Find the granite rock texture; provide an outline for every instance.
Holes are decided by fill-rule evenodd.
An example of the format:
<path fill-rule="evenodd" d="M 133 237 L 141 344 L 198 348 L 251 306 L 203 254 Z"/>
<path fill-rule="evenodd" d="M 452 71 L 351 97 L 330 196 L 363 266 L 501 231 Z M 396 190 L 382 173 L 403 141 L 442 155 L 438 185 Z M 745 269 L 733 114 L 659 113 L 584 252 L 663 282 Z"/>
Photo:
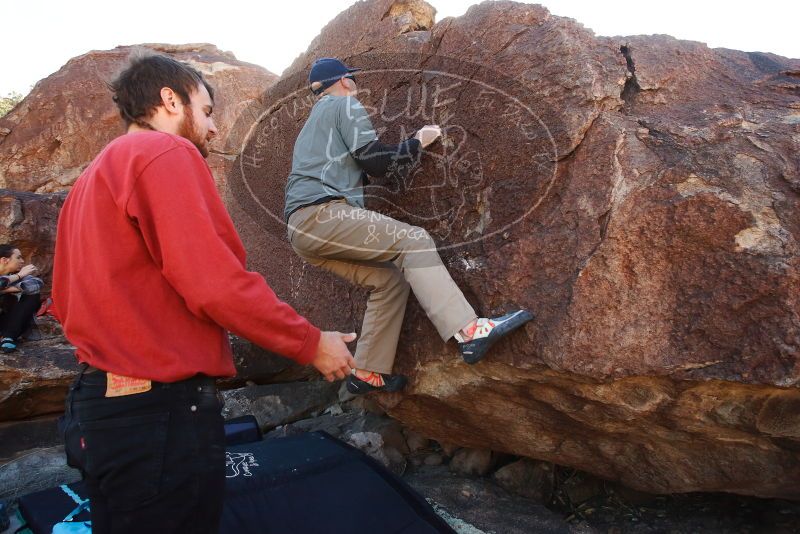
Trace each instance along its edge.
<path fill-rule="evenodd" d="M 407 392 L 381 399 L 389 413 L 426 436 L 464 446 L 516 454 L 571 466 L 650 492 L 719 491 L 797 499 L 800 470 L 800 256 L 800 172 L 798 168 L 800 61 L 773 55 L 718 49 L 665 36 L 598 37 L 574 20 L 553 16 L 542 6 L 492 1 L 473 6 L 465 15 L 432 23 L 408 2 L 377 0 L 357 3 L 332 21 L 269 90 L 229 181 L 229 204 L 257 269 L 266 274 L 278 293 L 325 329 L 358 330 L 367 293 L 301 261 L 288 245 L 282 215 L 284 183 L 290 170 L 293 142 L 314 102 L 305 85 L 308 68 L 317 56 L 335 56 L 363 70 L 356 74 L 359 94 L 384 142 L 396 142 L 426 123 L 442 124 L 444 136 L 409 174 L 373 180 L 367 191 L 367 207 L 423 227 L 436 239 L 444 263 L 479 313 L 492 316 L 522 305 L 536 313 L 536 320 L 497 346 L 485 361 L 471 368 L 459 361 L 453 343 L 443 344 L 415 301 L 408 306 L 395 370 L 412 377 Z"/>
<path fill-rule="evenodd" d="M 29 95 L 9 113 L 0 119 L 0 188 L 42 193 L 68 190 L 71 185 L 107 143 L 124 132 L 124 127 L 107 85 L 124 67 L 128 58 L 133 54 L 154 52 L 166 54 L 191 65 L 203 74 L 216 91 L 214 117 L 220 133 L 210 145 L 209 163 L 218 181 L 226 174 L 241 134 L 232 127 L 245 109 L 261 96 L 265 88 L 276 80 L 276 76 L 262 67 L 237 60 L 232 53 L 223 51 L 210 44 L 143 44 L 134 46 L 121 46 L 112 50 L 92 51 L 72 59 L 57 72 L 37 83 Z"/>

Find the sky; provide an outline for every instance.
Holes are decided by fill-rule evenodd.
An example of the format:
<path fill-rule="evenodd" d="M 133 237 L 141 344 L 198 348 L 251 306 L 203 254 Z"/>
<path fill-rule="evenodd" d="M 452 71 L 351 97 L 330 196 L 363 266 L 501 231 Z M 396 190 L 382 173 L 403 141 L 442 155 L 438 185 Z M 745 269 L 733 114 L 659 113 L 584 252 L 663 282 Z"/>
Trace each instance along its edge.
<path fill-rule="evenodd" d="M 71 58 L 93 50 L 111 49 L 116 46 L 153 42 L 174 44 L 208 42 L 233 53 L 241 60 L 258 64 L 279 75 L 303 51 L 326 23 L 351 4 L 353 0 L 293 0 L 277 2 L 233 0 L 215 1 L 193 0 L 114 2 L 95 0 L 0 0 L 0 22 L 4 50 L 0 60 L 0 97 L 13 91 L 24 94 L 39 80 L 55 72 Z M 612 0 L 540 0 L 551 13 L 575 19 L 599 35 L 669 34 L 678 38 L 704 42 L 711 46 L 772 53 L 800 59 L 800 40 L 797 36 L 797 22 L 800 18 L 800 2 L 761 0 L 714 2 L 699 0 L 622 1 Z M 438 11 L 436 19 L 464 14 L 474 0 L 428 0 Z"/>

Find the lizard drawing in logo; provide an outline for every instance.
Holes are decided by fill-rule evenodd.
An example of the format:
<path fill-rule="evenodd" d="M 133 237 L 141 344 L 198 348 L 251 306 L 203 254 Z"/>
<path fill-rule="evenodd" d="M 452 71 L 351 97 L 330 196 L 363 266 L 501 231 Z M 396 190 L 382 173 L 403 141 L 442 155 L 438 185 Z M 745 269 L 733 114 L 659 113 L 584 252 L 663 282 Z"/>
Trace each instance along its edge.
<path fill-rule="evenodd" d="M 226 478 L 233 478 L 242 475 L 248 477 L 252 476 L 251 467 L 258 467 L 259 465 L 256 461 L 252 453 L 238 453 L 226 452 Z"/>
<path fill-rule="evenodd" d="M 382 205 L 395 217 L 418 224 L 422 224 L 433 234 L 442 239 L 448 238 L 453 229 L 453 223 L 464 219 L 465 214 L 471 209 L 486 183 L 480 152 L 467 149 L 467 132 L 462 126 L 450 125 L 443 128 L 444 136 L 439 151 L 429 151 L 427 156 L 434 160 L 436 169 L 435 178 L 431 179 L 426 169 L 418 166 L 407 172 L 400 171 L 401 180 L 394 182 L 385 180 L 375 184 L 372 193 L 381 192 L 374 200 Z M 403 207 L 403 199 L 416 192 L 413 212 Z M 392 167 L 391 171 L 398 171 Z"/>

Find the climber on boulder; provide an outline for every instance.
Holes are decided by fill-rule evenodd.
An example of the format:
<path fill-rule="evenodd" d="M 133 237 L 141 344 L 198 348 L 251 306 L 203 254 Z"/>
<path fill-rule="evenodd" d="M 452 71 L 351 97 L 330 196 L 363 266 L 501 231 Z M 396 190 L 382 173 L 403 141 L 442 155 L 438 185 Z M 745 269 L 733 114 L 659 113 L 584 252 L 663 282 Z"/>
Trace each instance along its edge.
<path fill-rule="evenodd" d="M 408 295 L 411 288 L 443 340 L 456 339 L 463 360 L 471 365 L 480 361 L 495 342 L 532 319 L 533 315 L 528 310 L 517 310 L 501 317 L 480 319 L 442 264 L 434 241 L 427 231 L 364 208 L 364 189 L 366 176 L 383 177 L 391 170 L 408 169 L 420 160 L 422 150 L 441 137 L 441 129 L 436 125 L 425 125 L 412 137 L 396 145 L 387 145 L 380 142 L 366 110 L 356 97 L 355 69 L 334 58 L 320 58 L 313 64 L 309 76 L 310 90 L 319 97 L 295 142 L 292 167 L 285 190 L 285 216 L 288 222 L 288 238 L 296 253 L 307 262 L 368 289 L 370 293 L 355 356 L 356 367 L 346 381 L 350 393 L 361 394 L 376 390 L 400 391 L 408 380 L 392 370 Z"/>

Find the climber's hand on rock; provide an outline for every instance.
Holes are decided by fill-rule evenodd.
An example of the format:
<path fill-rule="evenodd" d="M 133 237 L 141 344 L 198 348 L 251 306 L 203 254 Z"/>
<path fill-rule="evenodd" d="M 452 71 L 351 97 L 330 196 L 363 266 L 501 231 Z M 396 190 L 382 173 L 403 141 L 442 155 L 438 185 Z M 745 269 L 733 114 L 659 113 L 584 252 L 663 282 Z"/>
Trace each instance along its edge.
<path fill-rule="evenodd" d="M 420 141 L 422 147 L 425 148 L 434 142 L 441 137 L 441 128 L 437 125 L 426 125 L 421 128 L 415 135 L 414 137 Z"/>

